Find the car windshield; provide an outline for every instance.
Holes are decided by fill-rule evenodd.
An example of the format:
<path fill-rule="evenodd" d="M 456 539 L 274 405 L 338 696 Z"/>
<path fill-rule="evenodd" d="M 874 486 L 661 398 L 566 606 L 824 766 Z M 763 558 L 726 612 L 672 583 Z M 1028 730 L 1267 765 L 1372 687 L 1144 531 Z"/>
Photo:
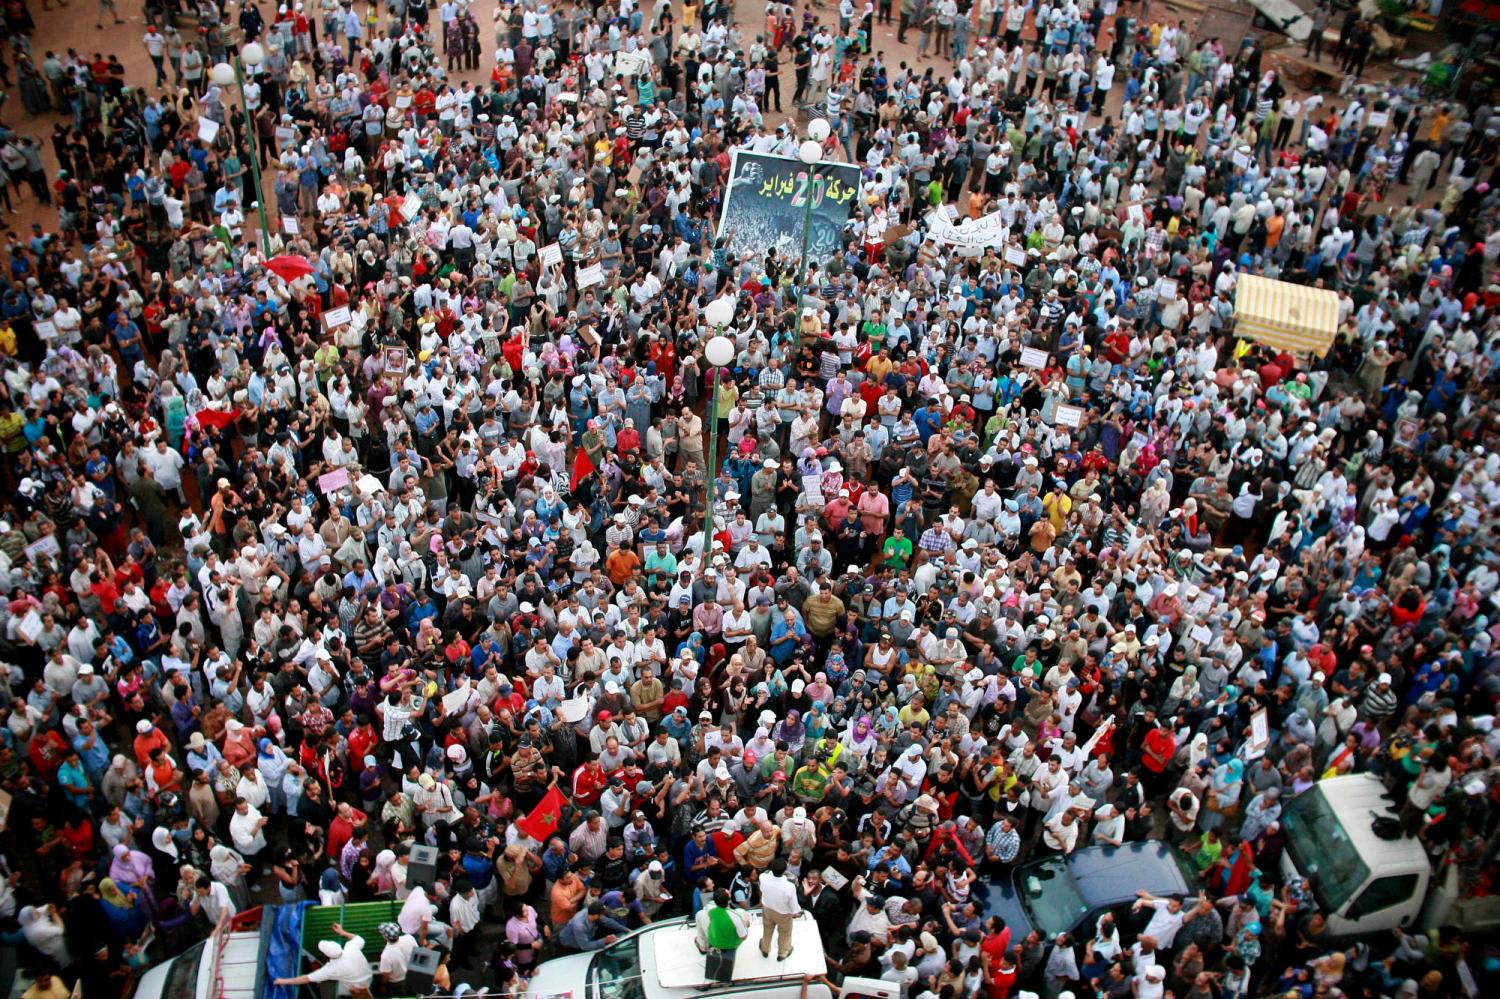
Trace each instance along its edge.
<path fill-rule="evenodd" d="M 599 950 L 595 955 L 590 965 L 590 993 L 596 999 L 644 999 L 640 958 L 640 938 L 638 934 L 625 937 Z"/>
<path fill-rule="evenodd" d="M 206 941 L 196 945 L 174 959 L 166 978 L 162 993 L 162 999 L 196 999 L 199 965 Z"/>
<path fill-rule="evenodd" d="M 1052 857 L 1021 869 L 1017 877 L 1018 894 L 1034 926 L 1046 937 L 1071 930 L 1086 911 L 1086 905 L 1072 878 L 1062 857 Z"/>
<path fill-rule="evenodd" d="M 1369 877 L 1369 870 L 1321 790 L 1316 785 L 1307 792 L 1297 797 L 1287 808 L 1284 815 L 1286 846 L 1297 869 L 1309 878 L 1314 895 L 1324 913 L 1340 912 Z"/>

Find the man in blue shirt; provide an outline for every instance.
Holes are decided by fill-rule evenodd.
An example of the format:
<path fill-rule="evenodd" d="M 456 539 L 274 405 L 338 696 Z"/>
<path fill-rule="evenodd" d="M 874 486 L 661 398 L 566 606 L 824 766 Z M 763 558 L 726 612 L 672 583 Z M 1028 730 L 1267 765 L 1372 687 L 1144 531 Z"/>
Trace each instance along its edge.
<path fill-rule="evenodd" d="M 438 611 L 429 594 L 424 590 L 418 592 L 415 600 L 412 604 L 407 616 L 407 626 L 411 634 L 416 634 L 424 620 L 436 620 Z"/>
<path fill-rule="evenodd" d="M 93 791 L 92 785 L 81 761 L 77 747 L 69 747 L 56 775 L 58 783 L 71 803 L 80 810 L 87 810 L 89 801 Z"/>
<path fill-rule="evenodd" d="M 363 559 L 356 559 L 350 571 L 346 573 L 343 579 L 344 586 L 353 588 L 357 594 L 374 593 L 379 587 L 379 583 L 373 573 L 369 572 Z"/>
<path fill-rule="evenodd" d="M 599 949 L 613 942 L 618 934 L 625 934 L 629 928 L 606 914 L 602 902 L 593 902 L 585 909 L 577 913 L 564 927 L 559 936 L 559 944 L 568 951 L 590 951 Z M 604 936 L 597 935 L 601 930 L 605 932 Z"/>
<path fill-rule="evenodd" d="M 924 447 L 941 424 L 941 411 L 934 400 L 930 400 L 927 404 L 917 409 L 913 415 L 913 421 L 916 425 Z"/>
<path fill-rule="evenodd" d="M 101 782 L 109 765 L 111 754 L 110 748 L 100 736 L 92 720 L 84 719 L 79 721 L 77 734 L 73 737 L 72 744 L 79 761 L 91 784 Z"/>
<path fill-rule="evenodd" d="M 691 838 L 684 848 L 683 859 L 683 867 L 686 878 L 690 883 L 695 884 L 701 879 L 710 875 L 717 869 L 717 853 L 704 828 L 693 831 Z"/>

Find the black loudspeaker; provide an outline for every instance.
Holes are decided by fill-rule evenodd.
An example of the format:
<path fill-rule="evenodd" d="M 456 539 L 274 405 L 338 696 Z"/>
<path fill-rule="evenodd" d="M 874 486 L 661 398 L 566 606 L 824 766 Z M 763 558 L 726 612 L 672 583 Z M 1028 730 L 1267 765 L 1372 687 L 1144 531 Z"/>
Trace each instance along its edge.
<path fill-rule="evenodd" d="M 433 949 L 418 948 L 413 954 L 408 965 L 406 977 L 401 989 L 403 994 L 426 995 L 431 991 L 439 961 L 439 952 Z"/>
<path fill-rule="evenodd" d="M 438 852 L 436 848 L 424 845 L 417 845 L 410 848 L 408 860 L 407 885 L 414 887 L 420 886 L 428 890 L 429 896 L 436 879 L 436 869 L 438 858 Z"/>
<path fill-rule="evenodd" d="M 710 982 L 734 982 L 734 969 L 737 951 L 711 949 L 706 953 L 705 966 L 705 978 Z"/>

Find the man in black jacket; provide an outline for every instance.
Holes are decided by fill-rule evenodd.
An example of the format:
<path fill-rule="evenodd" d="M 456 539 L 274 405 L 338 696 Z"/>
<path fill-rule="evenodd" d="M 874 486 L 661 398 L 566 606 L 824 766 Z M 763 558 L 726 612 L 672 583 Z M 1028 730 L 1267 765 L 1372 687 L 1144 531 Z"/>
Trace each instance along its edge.
<path fill-rule="evenodd" d="M 844 945 L 844 906 L 834 891 L 825 884 L 819 871 L 811 870 L 801 880 L 798 893 L 802 909 L 812 914 L 813 918 L 819 929 L 825 949 L 831 953 L 841 952 Z"/>

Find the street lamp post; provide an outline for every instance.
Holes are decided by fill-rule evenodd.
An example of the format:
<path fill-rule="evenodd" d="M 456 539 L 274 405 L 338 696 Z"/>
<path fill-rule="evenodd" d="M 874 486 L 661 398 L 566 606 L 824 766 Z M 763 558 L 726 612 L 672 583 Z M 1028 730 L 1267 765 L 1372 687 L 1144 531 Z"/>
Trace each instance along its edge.
<path fill-rule="evenodd" d="M 817 167 L 823 157 L 823 143 L 831 133 L 831 127 L 825 118 L 811 120 L 808 127 L 809 138 L 800 145 L 797 156 L 808 168 L 809 175 L 804 202 L 804 211 L 796 315 L 799 324 L 802 314 L 807 276 L 811 221 L 815 184 L 818 178 Z"/>
<path fill-rule="evenodd" d="M 709 435 L 706 482 L 706 506 L 704 518 L 703 565 L 706 569 L 712 559 L 712 542 L 717 470 L 717 425 L 721 383 L 724 370 L 733 360 L 735 352 L 734 340 L 722 333 L 733 321 L 735 313 L 735 302 L 733 298 L 723 297 L 715 300 L 703 309 L 704 317 L 716 332 L 704 345 L 704 358 L 714 370 L 714 386 L 709 407 Z"/>
<path fill-rule="evenodd" d="M 258 157 L 256 120 L 244 101 L 244 65 L 254 69 L 261 65 L 265 58 L 264 50 L 259 43 L 251 42 L 243 46 L 233 63 L 217 63 L 210 71 L 210 79 L 219 87 L 226 89 L 233 85 L 238 87 L 241 107 L 246 119 L 252 177 L 257 204 L 261 234 L 261 245 L 263 252 L 270 254 L 270 230 L 262 187 Z"/>

